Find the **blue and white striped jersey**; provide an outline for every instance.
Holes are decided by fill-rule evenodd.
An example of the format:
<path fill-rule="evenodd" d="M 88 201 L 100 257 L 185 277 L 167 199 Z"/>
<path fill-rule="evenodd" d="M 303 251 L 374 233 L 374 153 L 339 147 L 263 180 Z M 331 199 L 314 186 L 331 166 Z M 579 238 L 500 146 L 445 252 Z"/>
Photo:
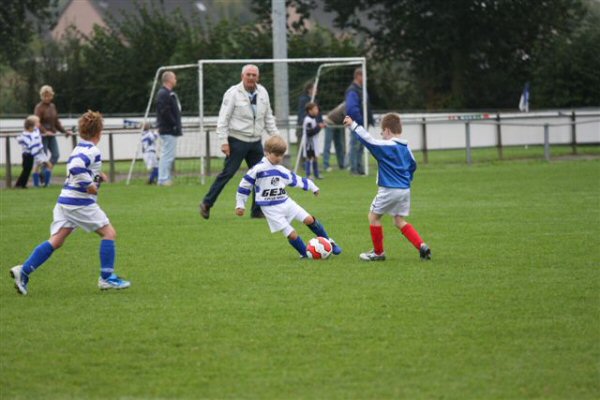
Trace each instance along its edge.
<path fill-rule="evenodd" d="M 71 154 L 67 163 L 67 177 L 64 185 L 57 202 L 64 205 L 83 206 L 95 204 L 97 196 L 86 192 L 87 188 L 94 182 L 94 178 L 100 174 L 102 162 L 100 150 L 91 141 L 81 140 Z"/>
<path fill-rule="evenodd" d="M 398 188 L 409 189 L 417 166 L 416 162 L 406 140 L 395 138 L 387 140 L 383 139 L 375 139 L 361 126 L 354 121 L 350 129 L 357 135 L 359 141 L 364 144 L 378 162 L 378 171 L 377 182 L 378 186 L 390 188 Z"/>
<path fill-rule="evenodd" d="M 34 157 L 38 156 L 43 150 L 42 138 L 39 129 L 35 128 L 34 130 L 30 132 L 25 130 L 17 139 L 18 143 L 22 146 L 22 154 L 30 154 Z"/>
<path fill-rule="evenodd" d="M 142 137 L 142 151 L 144 154 L 151 153 L 156 153 L 156 143 L 158 136 L 158 134 L 150 130 L 146 131 L 144 131 Z"/>
<path fill-rule="evenodd" d="M 257 205 L 261 206 L 270 206 L 284 203 L 289 197 L 285 189 L 286 186 L 301 188 L 306 191 L 316 192 L 320 189 L 309 179 L 298 176 L 281 165 L 273 165 L 265 156 L 261 161 L 248 171 L 241 181 L 238 188 L 236 198 L 236 208 L 245 208 L 245 204 L 253 188 L 255 189 L 255 200 Z"/>

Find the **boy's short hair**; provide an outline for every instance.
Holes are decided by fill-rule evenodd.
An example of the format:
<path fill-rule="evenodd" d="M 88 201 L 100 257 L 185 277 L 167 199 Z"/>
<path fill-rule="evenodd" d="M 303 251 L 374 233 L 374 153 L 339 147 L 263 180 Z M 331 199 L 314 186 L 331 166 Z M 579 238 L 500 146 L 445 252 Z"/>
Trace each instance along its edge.
<path fill-rule="evenodd" d="M 383 116 L 381 123 L 381 127 L 382 131 L 388 127 L 393 134 L 402 134 L 402 127 L 401 120 L 399 115 L 395 113 L 388 113 Z"/>
<path fill-rule="evenodd" d="M 317 103 L 313 102 L 308 102 L 305 106 L 305 110 L 308 114 L 308 111 L 315 107 L 318 107 Z"/>
<path fill-rule="evenodd" d="M 55 94 L 52 87 L 48 85 L 43 85 L 40 89 L 40 93 L 39 91 L 40 97 L 42 97 L 46 94 L 49 94 L 53 96 Z"/>
<path fill-rule="evenodd" d="M 149 122 L 145 122 L 143 125 L 143 129 L 144 131 L 148 131 L 148 130 L 152 129 L 152 124 Z"/>
<path fill-rule="evenodd" d="M 100 134 L 103 128 L 103 122 L 102 113 L 89 110 L 79 118 L 78 125 L 79 133 L 82 138 L 86 140 L 92 139 Z"/>
<path fill-rule="evenodd" d="M 306 83 L 304 87 L 304 91 L 307 92 L 313 89 L 314 85 L 314 81 L 311 80 Z"/>
<path fill-rule="evenodd" d="M 285 140 L 281 136 L 277 135 L 272 135 L 265 143 L 265 150 L 267 153 L 271 153 L 279 156 L 284 155 L 287 149 L 287 144 Z"/>
<path fill-rule="evenodd" d="M 27 117 L 24 122 L 24 128 L 25 130 L 29 130 L 36 127 L 36 126 L 39 121 L 39 117 L 38 117 L 35 115 L 31 115 Z"/>

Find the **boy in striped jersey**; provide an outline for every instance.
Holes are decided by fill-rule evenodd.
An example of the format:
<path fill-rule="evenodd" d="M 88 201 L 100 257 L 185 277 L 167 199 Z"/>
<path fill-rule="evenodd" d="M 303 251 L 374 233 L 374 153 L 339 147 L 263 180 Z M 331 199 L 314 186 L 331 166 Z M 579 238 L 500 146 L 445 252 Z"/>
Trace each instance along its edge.
<path fill-rule="evenodd" d="M 10 272 L 15 282 L 15 287 L 20 294 L 26 295 L 28 291 L 29 276 L 49 258 L 55 250 L 59 248 L 76 227 L 80 227 L 88 232 L 94 231 L 102 237 L 100 245 L 100 255 L 101 267 L 98 287 L 103 290 L 110 289 L 122 289 L 130 287 L 130 282 L 119 278 L 114 272 L 115 244 L 116 231 L 110 223 L 106 215 L 96 202 L 100 182 L 107 179 L 101 171 L 101 155 L 97 145 L 101 138 L 103 123 L 101 113 L 88 111 L 79 120 L 80 141 L 73 151 L 67 163 L 67 177 L 53 212 L 54 218 L 50 228 L 51 234 L 49 240 L 36 247 L 27 260 L 22 264 L 11 268 Z"/>
<path fill-rule="evenodd" d="M 18 143 L 22 146 L 23 168 L 22 172 L 16 183 L 17 187 L 25 188 L 32 168 L 33 166 L 33 182 L 35 187 L 40 187 L 40 172 L 43 171 L 44 175 L 44 187 L 47 187 L 51 179 L 51 171 L 52 165 L 47 154 L 44 151 L 42 140 L 39 130 L 40 121 L 37 116 L 33 115 L 27 117 L 24 123 L 24 131 L 18 138 Z"/>
<path fill-rule="evenodd" d="M 386 259 L 383 247 L 383 229 L 381 223 L 381 219 L 384 214 L 392 214 L 396 226 L 402 233 L 419 251 L 421 260 L 430 260 L 431 252 L 428 246 L 420 237 L 417 231 L 404 219 L 409 215 L 410 205 L 410 187 L 417 165 L 407 141 L 400 138 L 402 127 L 400 118 L 397 114 L 389 113 L 384 116 L 381 123 L 381 127 L 383 140 L 373 138 L 363 127 L 359 125 L 347 115 L 343 122 L 346 127 L 350 128 L 356 137 L 371 153 L 378 163 L 378 172 L 377 183 L 379 187 L 377 194 L 372 203 L 369 215 L 370 228 L 372 240 L 374 247 L 372 251 L 360 254 L 360 259 L 367 261 L 382 261 Z"/>
<path fill-rule="evenodd" d="M 260 206 L 272 232 L 281 232 L 287 237 L 289 242 L 298 252 L 302 258 L 306 258 L 306 246 L 301 238 L 290 224 L 293 220 L 301 221 L 310 228 L 313 233 L 330 240 L 333 254 L 340 254 L 342 250 L 328 235 L 321 223 L 290 198 L 285 190 L 285 186 L 298 187 L 306 191 L 310 190 L 316 197 L 319 193 L 319 188 L 309 179 L 300 177 L 281 165 L 287 146 L 286 142 L 279 136 L 273 135 L 264 143 L 265 155 L 261 161 L 248 171 L 239 184 L 236 197 L 236 213 L 239 217 L 244 215 L 246 202 L 254 187 L 256 204 Z"/>
<path fill-rule="evenodd" d="M 147 184 L 155 184 L 158 177 L 158 162 L 156 150 L 156 142 L 158 137 L 157 133 L 151 130 L 151 124 L 146 122 L 143 127 L 142 144 L 142 148 L 143 158 L 146 165 L 147 169 L 150 173 L 149 178 Z"/>

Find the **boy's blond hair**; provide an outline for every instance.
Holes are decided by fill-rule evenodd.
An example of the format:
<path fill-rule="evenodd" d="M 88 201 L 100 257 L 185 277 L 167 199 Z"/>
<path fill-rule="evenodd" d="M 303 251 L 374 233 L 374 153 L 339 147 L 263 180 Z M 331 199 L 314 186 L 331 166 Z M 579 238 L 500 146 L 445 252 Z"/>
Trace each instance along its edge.
<path fill-rule="evenodd" d="M 402 127 L 401 120 L 399 115 L 395 113 L 389 113 L 384 115 L 381 122 L 381 127 L 382 131 L 388 129 L 394 134 L 398 135 L 402 133 Z"/>
<path fill-rule="evenodd" d="M 80 135 L 83 139 L 88 140 L 92 139 L 100 134 L 103 128 L 103 119 L 101 113 L 89 110 L 79 118 L 78 125 Z"/>
<path fill-rule="evenodd" d="M 279 156 L 284 155 L 287 149 L 287 144 L 281 136 L 277 135 L 272 135 L 265 143 L 265 150 L 267 153 L 271 153 Z"/>
<path fill-rule="evenodd" d="M 148 131 L 148 130 L 152 129 L 152 124 L 149 122 L 145 122 L 143 125 L 143 129 L 144 131 Z"/>
<path fill-rule="evenodd" d="M 36 126 L 39 121 L 39 117 L 38 117 L 35 115 L 31 115 L 27 117 L 24 122 L 24 129 L 28 131 L 31 130 L 36 127 Z"/>
<path fill-rule="evenodd" d="M 52 87 L 48 85 L 43 85 L 40 89 L 40 93 L 39 91 L 40 97 L 42 97 L 46 94 L 49 94 L 53 96 L 55 94 Z"/>

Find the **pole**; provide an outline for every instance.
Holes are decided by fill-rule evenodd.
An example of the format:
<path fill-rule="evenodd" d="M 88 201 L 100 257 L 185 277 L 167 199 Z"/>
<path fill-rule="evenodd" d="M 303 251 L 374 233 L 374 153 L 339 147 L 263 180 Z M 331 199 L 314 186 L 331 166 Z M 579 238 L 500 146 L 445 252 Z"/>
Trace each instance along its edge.
<path fill-rule="evenodd" d="M 465 126 L 466 142 L 466 160 L 468 165 L 471 165 L 472 161 L 471 150 L 470 129 L 470 123 L 466 122 Z"/>
<path fill-rule="evenodd" d="M 115 183 L 115 169 L 114 150 L 113 133 L 109 133 L 109 162 L 110 166 L 109 173 L 109 179 L 111 183 Z"/>
<path fill-rule="evenodd" d="M 367 77 L 366 60 L 363 58 L 361 67 L 363 76 L 362 98 L 363 102 L 363 119 L 364 127 L 367 131 L 369 128 L 369 119 L 368 110 L 367 103 L 368 105 Z M 369 151 L 364 150 L 364 171 L 365 175 L 369 175 Z M 356 144 L 362 147 L 362 144 L 358 143 Z"/>
<path fill-rule="evenodd" d="M 497 112 L 496 119 L 496 130 L 497 146 L 498 156 L 501 161 L 503 158 L 503 149 L 502 144 L 500 114 L 498 113 Z"/>
<path fill-rule="evenodd" d="M 288 73 L 288 64 L 284 62 L 274 64 L 274 83 L 275 105 L 275 115 L 278 127 L 285 127 L 287 134 L 287 141 L 290 142 L 289 115 L 289 96 Z M 287 25 L 285 0 L 272 0 L 273 46 L 273 58 L 278 59 L 283 59 L 287 58 Z"/>
<path fill-rule="evenodd" d="M 577 148 L 576 127 L 576 115 L 574 110 L 572 110 L 571 117 L 571 140 L 572 154 L 577 154 Z"/>
<path fill-rule="evenodd" d="M 6 165 L 6 174 L 5 179 L 7 188 L 11 188 L 12 184 L 11 158 L 10 145 L 10 140 L 9 136 L 6 136 L 5 141 L 6 148 L 5 153 L 6 157 L 5 161 Z"/>
<path fill-rule="evenodd" d="M 423 116 L 421 125 L 422 129 L 422 143 L 423 159 L 425 164 L 429 163 L 428 162 L 428 156 L 427 135 L 427 129 L 426 118 L 424 117 Z"/>
<path fill-rule="evenodd" d="M 544 125 L 544 157 L 546 161 L 550 161 L 550 153 L 549 132 L 549 124 L 547 123 L 545 124 Z"/>

